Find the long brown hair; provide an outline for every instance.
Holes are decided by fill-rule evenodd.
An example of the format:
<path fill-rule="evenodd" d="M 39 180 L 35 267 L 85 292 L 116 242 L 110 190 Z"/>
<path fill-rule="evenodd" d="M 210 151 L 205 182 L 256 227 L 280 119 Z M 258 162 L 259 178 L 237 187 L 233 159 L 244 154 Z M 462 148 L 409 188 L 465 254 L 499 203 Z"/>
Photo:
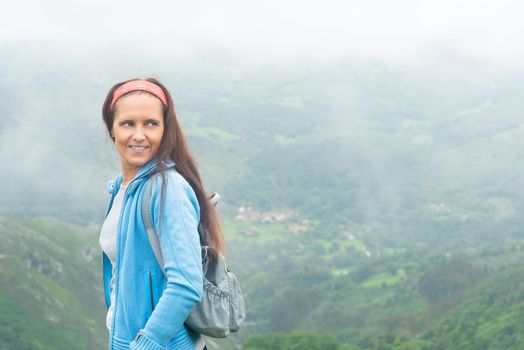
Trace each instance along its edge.
<path fill-rule="evenodd" d="M 164 92 L 167 98 L 167 107 L 163 106 L 164 129 L 161 142 L 159 148 L 155 157 L 157 165 L 163 176 L 165 176 L 165 166 L 162 162 L 169 159 L 174 162 L 177 170 L 186 180 L 190 184 L 196 195 L 200 208 L 200 224 L 203 229 L 201 232 L 206 237 L 200 237 L 202 243 L 205 243 L 213 247 L 219 254 L 224 255 L 225 250 L 224 245 L 224 240 L 217 211 L 207 198 L 195 160 L 191 154 L 185 138 L 175 113 L 173 100 L 167 89 L 156 78 L 147 78 L 146 80 L 159 86 Z M 115 90 L 122 85 L 130 81 L 140 79 L 132 79 L 115 84 L 109 91 L 102 108 L 102 116 L 108 132 L 111 137 L 115 109 L 110 112 L 110 106 L 113 96 Z M 165 190 L 164 186 L 166 182 L 164 180 L 162 188 L 162 194 Z"/>

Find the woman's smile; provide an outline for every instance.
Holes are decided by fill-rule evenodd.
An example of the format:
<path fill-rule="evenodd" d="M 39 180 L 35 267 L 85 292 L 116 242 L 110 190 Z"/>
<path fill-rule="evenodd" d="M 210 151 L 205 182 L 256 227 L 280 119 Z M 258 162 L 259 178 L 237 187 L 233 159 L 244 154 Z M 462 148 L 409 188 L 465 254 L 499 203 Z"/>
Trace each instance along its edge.
<path fill-rule="evenodd" d="M 150 149 L 149 148 L 148 146 L 132 146 L 132 145 L 128 147 L 136 153 L 140 154 L 145 153 L 146 149 Z"/>

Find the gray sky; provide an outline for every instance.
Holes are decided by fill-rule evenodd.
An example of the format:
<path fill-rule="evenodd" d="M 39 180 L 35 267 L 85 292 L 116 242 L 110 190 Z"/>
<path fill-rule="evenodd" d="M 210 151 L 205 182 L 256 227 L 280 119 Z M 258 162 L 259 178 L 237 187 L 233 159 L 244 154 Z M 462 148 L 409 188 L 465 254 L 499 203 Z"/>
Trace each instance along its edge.
<path fill-rule="evenodd" d="M 489 61 L 504 65 L 521 65 L 524 61 L 524 22 L 522 18 L 524 3 L 520 1 L 450 0 L 367 0 L 355 1 L 283 0 L 250 1 L 242 0 L 204 1 L 148 1 L 96 0 L 80 2 L 50 0 L 11 1 L 3 4 L 0 16 L 0 42 L 53 42 L 68 49 L 105 48 L 115 45 L 130 47 L 134 45 L 149 46 L 157 52 L 164 52 L 182 57 L 191 57 L 196 51 L 220 48 L 238 57 L 258 61 L 286 61 L 304 57 L 315 60 L 332 60 L 347 56 L 400 61 L 409 61 L 432 55 L 436 52 Z"/>

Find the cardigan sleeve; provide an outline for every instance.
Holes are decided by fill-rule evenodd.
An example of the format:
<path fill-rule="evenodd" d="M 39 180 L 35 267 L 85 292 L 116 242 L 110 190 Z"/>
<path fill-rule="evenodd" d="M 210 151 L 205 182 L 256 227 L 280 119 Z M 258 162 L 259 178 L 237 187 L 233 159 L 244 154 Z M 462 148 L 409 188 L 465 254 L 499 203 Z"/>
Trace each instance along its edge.
<path fill-rule="evenodd" d="M 203 285 L 201 249 L 198 228 L 200 216 L 200 209 L 195 193 L 187 181 L 178 173 L 174 171 L 167 171 L 166 176 L 165 196 L 161 198 L 161 192 L 163 177 L 156 175 L 151 198 L 151 216 L 154 227 L 158 235 L 166 274 L 167 284 L 155 308 L 143 329 L 130 345 L 131 349 L 137 350 L 141 349 L 162 350 L 166 348 L 167 344 L 181 329 L 189 314 L 201 298 Z"/>

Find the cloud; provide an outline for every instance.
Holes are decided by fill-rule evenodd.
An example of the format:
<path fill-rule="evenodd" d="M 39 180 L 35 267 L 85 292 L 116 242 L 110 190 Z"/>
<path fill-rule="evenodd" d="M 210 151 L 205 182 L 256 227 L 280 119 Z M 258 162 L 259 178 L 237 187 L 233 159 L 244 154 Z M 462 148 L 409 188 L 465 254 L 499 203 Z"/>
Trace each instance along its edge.
<path fill-rule="evenodd" d="M 224 49 L 238 57 L 256 61 L 273 61 L 309 59 L 331 60 L 349 56 L 402 61 L 426 54 L 428 48 L 441 48 L 459 54 L 492 61 L 502 64 L 518 64 L 524 60 L 524 45 L 520 37 L 524 30 L 524 23 L 520 17 L 524 10 L 524 3 L 517 1 L 419 1 L 415 0 L 393 1 L 384 0 L 354 1 L 282 1 L 270 0 L 262 2 L 231 0 L 216 2 L 192 1 L 112 1 L 68 2 L 55 0 L 42 2 L 34 0 L 23 2 L 10 2 L 0 17 L 0 41 L 52 41 L 73 49 L 85 50 L 86 45 L 96 49 L 109 49 L 114 46 L 150 48 L 156 53 L 161 52 L 187 57 L 196 51 L 208 48 Z"/>

